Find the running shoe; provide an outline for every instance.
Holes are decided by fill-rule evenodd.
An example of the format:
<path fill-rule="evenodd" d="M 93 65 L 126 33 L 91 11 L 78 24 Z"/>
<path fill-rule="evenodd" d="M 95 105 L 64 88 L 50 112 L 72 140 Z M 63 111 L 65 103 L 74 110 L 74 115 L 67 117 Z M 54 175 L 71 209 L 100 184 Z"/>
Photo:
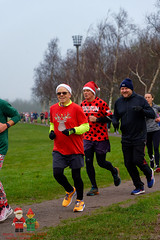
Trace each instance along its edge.
<path fill-rule="evenodd" d="M 156 165 L 156 167 L 154 171 L 157 173 L 159 173 L 160 171 L 160 167 Z"/>
<path fill-rule="evenodd" d="M 99 194 L 98 189 L 99 188 L 95 188 L 93 186 L 87 194 L 87 196 L 91 196 L 98 195 Z"/>
<path fill-rule="evenodd" d="M 153 169 L 151 169 L 152 172 L 151 179 L 152 180 L 148 181 L 147 180 L 148 188 L 152 188 L 155 182 L 154 173 Z"/>
<path fill-rule="evenodd" d="M 73 187 L 73 191 L 71 192 L 66 192 L 65 198 L 64 199 L 62 203 L 62 206 L 67 207 L 72 203 L 72 200 L 76 193 L 76 191 L 75 187 Z"/>
<path fill-rule="evenodd" d="M 131 193 L 131 195 L 137 195 L 145 193 L 145 192 L 144 188 L 138 188 L 134 189 Z"/>
<path fill-rule="evenodd" d="M 113 174 L 114 184 L 115 186 L 119 186 L 121 182 L 121 179 L 119 175 L 119 169 L 115 167 L 116 171 L 117 172 Z"/>
<path fill-rule="evenodd" d="M 11 215 L 13 211 L 10 206 L 8 207 L 2 207 L 0 215 L 0 222 L 4 221 L 5 220 L 10 216 L 8 215 Z"/>
<path fill-rule="evenodd" d="M 82 200 L 77 200 L 75 206 L 73 210 L 75 212 L 82 212 L 84 210 L 85 206 L 84 201 Z"/>

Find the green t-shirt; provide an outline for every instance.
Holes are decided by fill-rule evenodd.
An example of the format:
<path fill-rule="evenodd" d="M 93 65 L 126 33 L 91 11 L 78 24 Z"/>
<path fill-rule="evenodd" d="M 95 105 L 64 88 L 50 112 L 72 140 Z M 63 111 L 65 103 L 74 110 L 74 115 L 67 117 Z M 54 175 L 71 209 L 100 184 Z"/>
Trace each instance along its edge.
<path fill-rule="evenodd" d="M 8 119 L 8 116 L 15 124 L 20 120 L 20 116 L 16 109 L 11 106 L 7 101 L 0 99 L 0 122 L 2 123 L 6 123 Z M 5 155 L 6 155 L 8 148 L 8 130 L 7 128 L 4 132 L 0 133 L 0 154 Z"/>

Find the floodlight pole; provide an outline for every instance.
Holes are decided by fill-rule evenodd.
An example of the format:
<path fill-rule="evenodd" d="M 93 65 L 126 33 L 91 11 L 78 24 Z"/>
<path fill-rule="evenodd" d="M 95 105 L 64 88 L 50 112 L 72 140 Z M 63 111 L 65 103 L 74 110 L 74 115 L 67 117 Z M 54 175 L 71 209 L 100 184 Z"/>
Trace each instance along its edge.
<path fill-rule="evenodd" d="M 73 41 L 73 45 L 76 47 L 77 57 L 77 74 L 79 80 L 79 48 L 81 45 L 82 40 L 82 36 L 80 35 L 76 35 L 72 36 Z"/>

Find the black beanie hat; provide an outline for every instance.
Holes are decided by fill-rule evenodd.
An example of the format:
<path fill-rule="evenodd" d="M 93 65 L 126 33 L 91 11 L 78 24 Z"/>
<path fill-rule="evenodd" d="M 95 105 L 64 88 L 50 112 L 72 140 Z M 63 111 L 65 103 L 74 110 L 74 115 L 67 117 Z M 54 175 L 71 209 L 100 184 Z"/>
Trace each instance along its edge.
<path fill-rule="evenodd" d="M 133 84 L 131 79 L 127 78 L 123 80 L 120 85 L 120 89 L 122 87 L 126 87 L 132 90 L 133 92 Z"/>

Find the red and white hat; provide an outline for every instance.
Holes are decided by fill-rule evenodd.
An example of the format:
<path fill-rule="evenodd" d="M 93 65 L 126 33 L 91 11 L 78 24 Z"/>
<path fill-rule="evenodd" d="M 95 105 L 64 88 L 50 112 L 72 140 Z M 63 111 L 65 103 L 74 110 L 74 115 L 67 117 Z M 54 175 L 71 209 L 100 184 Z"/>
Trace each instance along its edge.
<path fill-rule="evenodd" d="M 22 209 L 17 207 L 16 209 L 15 207 L 14 214 L 23 213 Z"/>
<path fill-rule="evenodd" d="M 61 86 L 62 87 L 66 88 L 69 92 L 71 94 L 72 94 L 72 90 L 70 86 L 66 84 L 59 84 L 56 89 L 56 94 L 58 90 Z"/>
<path fill-rule="evenodd" d="M 96 92 L 96 89 L 99 90 L 101 89 L 96 85 L 96 83 L 92 81 L 89 82 L 84 85 L 83 90 L 87 89 L 93 92 L 95 96 Z"/>

